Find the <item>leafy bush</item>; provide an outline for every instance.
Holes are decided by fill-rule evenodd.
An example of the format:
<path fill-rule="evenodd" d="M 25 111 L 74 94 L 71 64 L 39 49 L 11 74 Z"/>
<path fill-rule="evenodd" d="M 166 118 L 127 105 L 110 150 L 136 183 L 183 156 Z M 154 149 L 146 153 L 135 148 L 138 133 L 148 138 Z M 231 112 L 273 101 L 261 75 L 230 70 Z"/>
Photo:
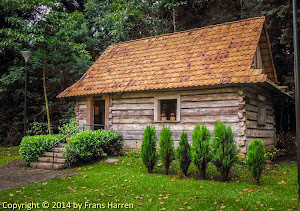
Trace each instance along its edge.
<path fill-rule="evenodd" d="M 67 157 L 69 163 L 75 163 L 79 161 L 88 161 L 94 158 L 99 158 L 107 156 L 115 156 L 121 153 L 123 145 L 122 140 L 122 135 L 114 131 L 110 131 L 100 130 L 94 131 L 88 130 L 77 134 L 73 136 L 71 140 L 67 143 L 66 147 L 66 151 L 64 153 Z"/>
<path fill-rule="evenodd" d="M 296 142 L 296 135 L 293 133 L 289 132 L 283 133 L 285 132 L 280 132 L 282 133 L 277 134 L 275 139 L 276 147 L 277 149 L 281 149 L 281 152 L 284 152 L 295 157 L 296 157 L 296 149 L 297 151 Z"/>
<path fill-rule="evenodd" d="M 211 162 L 216 166 L 218 170 L 221 174 L 223 180 L 227 180 L 231 168 L 234 163 L 238 161 L 238 157 L 237 156 L 239 152 L 239 151 L 235 142 L 233 133 L 230 126 L 226 127 L 223 123 L 219 122 L 215 122 L 214 138 L 211 147 L 210 155 L 211 157 Z"/>
<path fill-rule="evenodd" d="M 249 144 L 247 154 L 247 165 L 249 170 L 252 174 L 258 185 L 259 183 L 260 177 L 262 172 L 264 168 L 265 160 L 265 150 L 263 144 L 261 140 L 254 140 Z"/>
<path fill-rule="evenodd" d="M 270 160 L 273 161 L 286 154 L 286 149 L 280 149 L 268 147 L 266 150 L 265 156 L 266 160 Z"/>
<path fill-rule="evenodd" d="M 63 124 L 62 126 L 58 128 L 59 132 L 60 133 L 66 135 L 70 133 L 76 129 L 76 127 L 77 129 L 79 125 L 77 123 L 76 118 L 71 118 L 68 123 Z M 72 135 L 72 136 L 80 132 L 78 129 L 77 131 L 75 131 Z"/>
<path fill-rule="evenodd" d="M 143 162 L 147 169 L 149 173 L 152 173 L 155 165 L 156 165 L 157 159 L 158 157 L 156 151 L 156 147 L 157 137 L 155 128 L 150 126 L 147 126 L 144 132 L 144 135 L 141 147 L 141 157 Z"/>
<path fill-rule="evenodd" d="M 179 144 L 179 145 L 177 148 L 177 156 L 179 160 L 180 166 L 180 168 L 182 172 L 186 177 L 187 175 L 188 169 L 190 165 L 192 157 L 191 155 L 190 144 L 189 146 L 187 132 L 182 131 L 181 138 Z"/>
<path fill-rule="evenodd" d="M 126 151 L 124 154 L 125 157 L 136 158 L 140 158 L 141 156 L 141 151 L 133 150 L 129 150 L 131 151 Z"/>
<path fill-rule="evenodd" d="M 32 136 L 37 135 L 45 135 L 49 133 L 48 130 L 48 123 L 46 122 L 32 122 L 31 124 L 30 122 L 30 126 L 29 128 L 26 132 L 27 134 Z"/>
<path fill-rule="evenodd" d="M 162 159 L 163 163 L 164 166 L 166 171 L 166 175 L 168 175 L 169 171 L 169 168 L 172 161 L 173 160 L 175 159 L 174 146 L 174 141 L 172 138 L 173 133 L 172 132 L 169 127 L 167 127 L 163 126 L 163 128 L 160 134 L 160 138 L 159 147 L 160 145 L 159 151 L 160 155 L 160 159 Z"/>
<path fill-rule="evenodd" d="M 60 135 L 55 134 L 53 135 L 45 135 L 27 136 L 23 138 L 20 144 L 19 152 L 22 159 L 27 162 L 33 162 L 37 161 L 39 157 L 43 156 L 45 152 L 52 148 L 54 143 L 63 137 L 64 136 L 60 134 Z"/>
<path fill-rule="evenodd" d="M 203 179 L 205 179 L 206 175 L 206 170 L 210 159 L 209 156 L 209 151 L 211 138 L 211 134 L 207 127 L 205 126 L 196 125 L 192 135 L 192 148 L 193 160 L 195 164 L 199 170 Z"/>

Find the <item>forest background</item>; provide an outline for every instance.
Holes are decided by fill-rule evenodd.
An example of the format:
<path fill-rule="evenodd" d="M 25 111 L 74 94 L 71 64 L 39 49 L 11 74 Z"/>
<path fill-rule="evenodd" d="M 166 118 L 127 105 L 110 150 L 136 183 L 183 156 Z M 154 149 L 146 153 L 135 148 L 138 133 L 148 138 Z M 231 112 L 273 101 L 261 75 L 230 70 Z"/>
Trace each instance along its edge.
<path fill-rule="evenodd" d="M 28 134 L 46 134 L 48 130 L 42 78 L 44 69 L 46 73 L 46 83 L 52 128 L 55 134 L 59 126 L 67 122 L 75 115 L 74 108 L 75 104 L 74 99 L 61 99 L 55 98 L 59 93 L 79 79 L 108 46 L 114 43 L 172 32 L 179 31 L 248 18 L 262 16 L 266 16 L 268 31 L 270 38 L 273 56 L 280 86 L 287 86 L 289 94 L 294 95 L 293 55 L 292 0 L 152 0 L 33 0 L 0 0 L 0 145 L 18 145 L 23 135 L 24 68 L 24 60 L 19 51 L 24 50 L 30 50 L 33 54 L 28 63 L 28 71 L 29 79 L 27 97 L 28 111 Z M 277 130 L 293 131 L 294 116 L 293 103 L 287 103 L 283 102 L 276 108 L 281 112 Z"/>

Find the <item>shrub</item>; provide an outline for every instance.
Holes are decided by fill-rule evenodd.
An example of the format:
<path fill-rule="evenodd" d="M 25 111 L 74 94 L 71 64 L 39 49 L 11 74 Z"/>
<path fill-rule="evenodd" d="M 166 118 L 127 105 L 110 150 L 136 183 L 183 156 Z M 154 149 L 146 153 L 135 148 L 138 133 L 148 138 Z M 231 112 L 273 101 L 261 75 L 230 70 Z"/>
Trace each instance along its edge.
<path fill-rule="evenodd" d="M 70 133 L 75 130 L 79 126 L 76 121 L 76 118 L 71 118 L 68 123 L 63 124 L 62 126 L 58 128 L 59 132 L 62 134 L 66 135 Z M 80 132 L 79 131 L 78 129 L 77 131 L 76 131 L 71 135 L 74 135 Z"/>
<path fill-rule="evenodd" d="M 75 163 L 79 161 L 88 161 L 95 158 L 99 158 L 107 156 L 115 156 L 120 154 L 123 146 L 122 139 L 122 135 L 114 131 L 97 130 L 97 131 L 86 130 L 73 136 L 71 140 L 67 143 L 66 147 L 66 151 L 64 153 L 67 157 L 69 163 Z"/>
<path fill-rule="evenodd" d="M 205 179 L 206 175 L 206 170 L 210 159 L 209 158 L 209 151 L 211 138 L 211 134 L 207 127 L 205 126 L 196 125 L 192 135 L 192 148 L 193 160 L 195 164 L 199 170 L 203 179 Z"/>
<path fill-rule="evenodd" d="M 172 138 L 173 133 L 172 132 L 169 127 L 167 127 L 163 126 L 163 128 L 160 134 L 160 138 L 159 147 L 160 145 L 159 151 L 160 155 L 160 159 L 162 159 L 163 163 L 164 166 L 166 171 L 166 175 L 168 175 L 169 171 L 169 168 L 172 161 L 173 160 L 175 159 L 174 146 L 174 141 Z"/>
<path fill-rule="evenodd" d="M 296 153 L 297 149 L 296 144 L 296 135 L 293 133 L 289 132 L 283 133 L 285 132 L 283 132 L 276 134 L 276 136 L 275 140 L 276 146 L 274 146 L 278 149 L 281 149 L 281 151 L 292 156 L 296 157 Z"/>
<path fill-rule="evenodd" d="M 147 126 L 144 132 L 144 135 L 141 148 L 141 157 L 143 162 L 147 169 L 149 173 L 152 173 L 153 171 L 154 166 L 156 165 L 157 159 L 156 147 L 157 137 L 155 128 L 150 126 Z"/>
<path fill-rule="evenodd" d="M 234 135 L 232 131 L 230 126 L 226 127 L 223 123 L 219 122 L 216 122 L 215 125 L 214 134 L 214 138 L 211 147 L 210 155 L 211 157 L 211 162 L 216 166 L 218 170 L 221 173 L 223 181 L 228 179 L 229 172 L 234 163 L 238 161 L 238 157 L 237 156 L 239 152 L 234 140 Z"/>
<path fill-rule="evenodd" d="M 263 144 L 261 140 L 255 140 L 249 144 L 247 154 L 247 166 L 249 170 L 252 174 L 258 185 L 259 183 L 261 174 L 264 168 L 265 160 L 265 150 Z"/>
<path fill-rule="evenodd" d="M 191 153 L 190 146 L 188 142 L 188 139 L 187 132 L 182 131 L 181 137 L 178 148 L 177 149 L 177 156 L 179 160 L 180 168 L 182 172 L 186 177 L 187 175 L 188 169 L 190 165 L 191 161 Z"/>
<path fill-rule="evenodd" d="M 278 159 L 282 156 L 286 155 L 286 149 L 280 149 L 268 147 L 266 150 L 265 156 L 266 160 L 270 160 L 273 161 Z"/>
<path fill-rule="evenodd" d="M 22 159 L 27 162 L 34 162 L 38 160 L 38 157 L 40 157 L 44 155 L 44 153 L 53 147 L 53 144 L 61 138 L 63 138 L 63 135 L 59 135 L 55 134 L 56 135 L 45 135 L 27 136 L 23 138 L 20 144 L 19 152 Z"/>
<path fill-rule="evenodd" d="M 46 122 L 32 122 L 31 124 L 30 122 L 30 126 L 29 128 L 26 132 L 27 134 L 32 136 L 39 135 L 45 135 L 49 133 L 48 128 L 48 123 Z"/>

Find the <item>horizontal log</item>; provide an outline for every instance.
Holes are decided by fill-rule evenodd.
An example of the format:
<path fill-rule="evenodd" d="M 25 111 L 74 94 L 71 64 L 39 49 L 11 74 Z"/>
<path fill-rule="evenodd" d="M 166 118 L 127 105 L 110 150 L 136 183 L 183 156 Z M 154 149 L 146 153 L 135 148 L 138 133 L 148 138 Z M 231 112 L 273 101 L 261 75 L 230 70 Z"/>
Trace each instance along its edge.
<path fill-rule="evenodd" d="M 252 120 L 257 121 L 258 118 L 257 117 L 258 114 L 254 112 L 246 111 L 246 116 L 247 120 Z M 274 116 L 268 115 L 266 117 L 266 122 L 268 123 L 272 123 L 273 125 L 274 121 Z"/>
<path fill-rule="evenodd" d="M 226 101 L 213 101 L 195 102 L 182 102 L 181 104 L 181 108 L 209 108 L 226 107 L 232 107 L 239 106 L 239 102 L 236 100 L 230 100 Z"/>
<path fill-rule="evenodd" d="M 172 131 L 183 131 L 183 130 L 187 131 L 191 131 L 195 129 L 196 124 L 188 123 L 183 124 L 181 123 L 164 123 L 144 124 L 116 124 L 116 123 L 112 125 L 112 129 L 119 131 L 144 131 L 147 125 L 149 125 L 154 126 L 157 131 L 158 131 L 162 130 L 163 126 L 169 126 Z M 224 124 L 226 125 L 230 125 L 233 131 L 238 135 L 238 130 L 239 132 L 240 127 L 239 123 L 233 123 L 229 124 Z M 207 123 L 206 125 L 211 132 L 213 132 L 214 128 L 214 124 L 212 123 Z"/>
<path fill-rule="evenodd" d="M 224 115 L 228 115 L 232 114 L 233 115 L 238 113 L 239 107 L 223 107 L 225 108 L 219 107 L 221 108 L 197 108 L 185 109 L 181 109 L 181 115 L 184 116 L 209 116 Z"/>
<path fill-rule="evenodd" d="M 118 111 L 113 110 L 112 113 L 112 117 L 116 117 L 131 116 L 147 116 L 154 115 L 154 109 L 150 109 L 148 110 L 116 110 Z"/>
<path fill-rule="evenodd" d="M 246 104 L 245 107 L 247 111 L 249 111 L 257 113 L 258 111 L 258 107 L 250 104 Z M 266 110 L 267 108 L 267 114 L 269 115 L 273 115 L 273 108 L 269 105 L 268 104 Z"/>
<path fill-rule="evenodd" d="M 146 104 L 144 103 L 149 104 L 154 103 L 154 98 L 135 98 L 133 99 L 120 99 L 114 100 L 112 101 L 113 105 L 118 104 Z"/>
<path fill-rule="evenodd" d="M 272 145 L 271 146 L 275 144 L 275 139 L 273 138 L 247 138 L 247 142 L 246 142 L 248 146 L 252 141 L 253 141 L 257 139 L 260 139 L 262 142 L 264 146 L 268 146 Z"/>
<path fill-rule="evenodd" d="M 247 129 L 246 132 L 247 139 L 249 138 L 247 137 L 262 138 L 266 137 L 273 138 L 275 137 L 275 131 L 273 130 L 267 130 L 251 129 Z"/>
<path fill-rule="evenodd" d="M 129 117 L 116 117 L 112 118 L 112 123 L 115 124 L 149 124 L 153 123 L 154 120 L 154 116 L 131 116 Z"/>
<path fill-rule="evenodd" d="M 140 140 L 125 140 L 124 138 L 123 142 L 125 150 L 126 149 L 140 149 L 141 147 L 142 141 Z"/>
<path fill-rule="evenodd" d="M 217 121 L 220 121 L 224 123 L 237 123 L 239 122 L 239 118 L 238 115 L 221 115 L 217 116 L 184 116 L 181 118 L 181 122 L 184 123 L 201 123 L 199 124 L 206 123 L 213 123 Z"/>
<path fill-rule="evenodd" d="M 266 123 L 266 125 L 262 126 L 263 125 L 258 125 L 257 122 L 258 121 L 246 120 L 246 127 L 250 129 L 262 129 L 273 130 L 274 128 L 274 124 L 270 123 Z"/>
<path fill-rule="evenodd" d="M 117 110 L 141 110 L 154 109 L 154 104 L 116 104 L 111 107 L 110 106 L 110 111 Z"/>
<path fill-rule="evenodd" d="M 182 96 L 181 99 L 182 102 L 188 102 L 193 101 L 191 102 L 200 101 L 208 101 L 231 100 L 237 100 L 239 98 L 239 94 L 236 92 L 237 93 L 233 93 L 221 94 L 220 93 L 214 94 L 202 94 Z"/>

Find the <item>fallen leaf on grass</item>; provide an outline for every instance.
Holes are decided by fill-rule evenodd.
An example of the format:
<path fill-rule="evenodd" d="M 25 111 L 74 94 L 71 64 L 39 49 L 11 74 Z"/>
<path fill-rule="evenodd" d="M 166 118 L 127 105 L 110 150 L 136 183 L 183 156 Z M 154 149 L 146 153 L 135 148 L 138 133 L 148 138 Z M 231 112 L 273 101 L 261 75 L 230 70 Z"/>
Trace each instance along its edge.
<path fill-rule="evenodd" d="M 148 202 L 153 202 L 153 200 L 151 199 L 149 199 Z"/>
<path fill-rule="evenodd" d="M 193 208 L 189 206 L 189 207 L 186 208 L 190 210 Z"/>
<path fill-rule="evenodd" d="M 184 202 L 183 205 L 188 205 L 188 202 Z"/>
<path fill-rule="evenodd" d="M 236 200 L 236 202 L 240 202 L 242 200 Z"/>
<path fill-rule="evenodd" d="M 217 204 L 217 201 L 216 201 L 212 204 Z"/>
<path fill-rule="evenodd" d="M 164 204 L 164 202 L 160 202 L 160 204 Z"/>
<path fill-rule="evenodd" d="M 287 183 L 282 180 L 281 182 L 278 182 L 278 184 L 285 184 Z"/>
<path fill-rule="evenodd" d="M 161 210 L 166 210 L 166 208 L 162 208 Z"/>
<path fill-rule="evenodd" d="M 13 194 L 9 194 L 10 198 L 11 197 L 15 196 Z"/>
<path fill-rule="evenodd" d="M 225 206 L 224 205 L 219 208 L 221 209 L 225 209 Z"/>

